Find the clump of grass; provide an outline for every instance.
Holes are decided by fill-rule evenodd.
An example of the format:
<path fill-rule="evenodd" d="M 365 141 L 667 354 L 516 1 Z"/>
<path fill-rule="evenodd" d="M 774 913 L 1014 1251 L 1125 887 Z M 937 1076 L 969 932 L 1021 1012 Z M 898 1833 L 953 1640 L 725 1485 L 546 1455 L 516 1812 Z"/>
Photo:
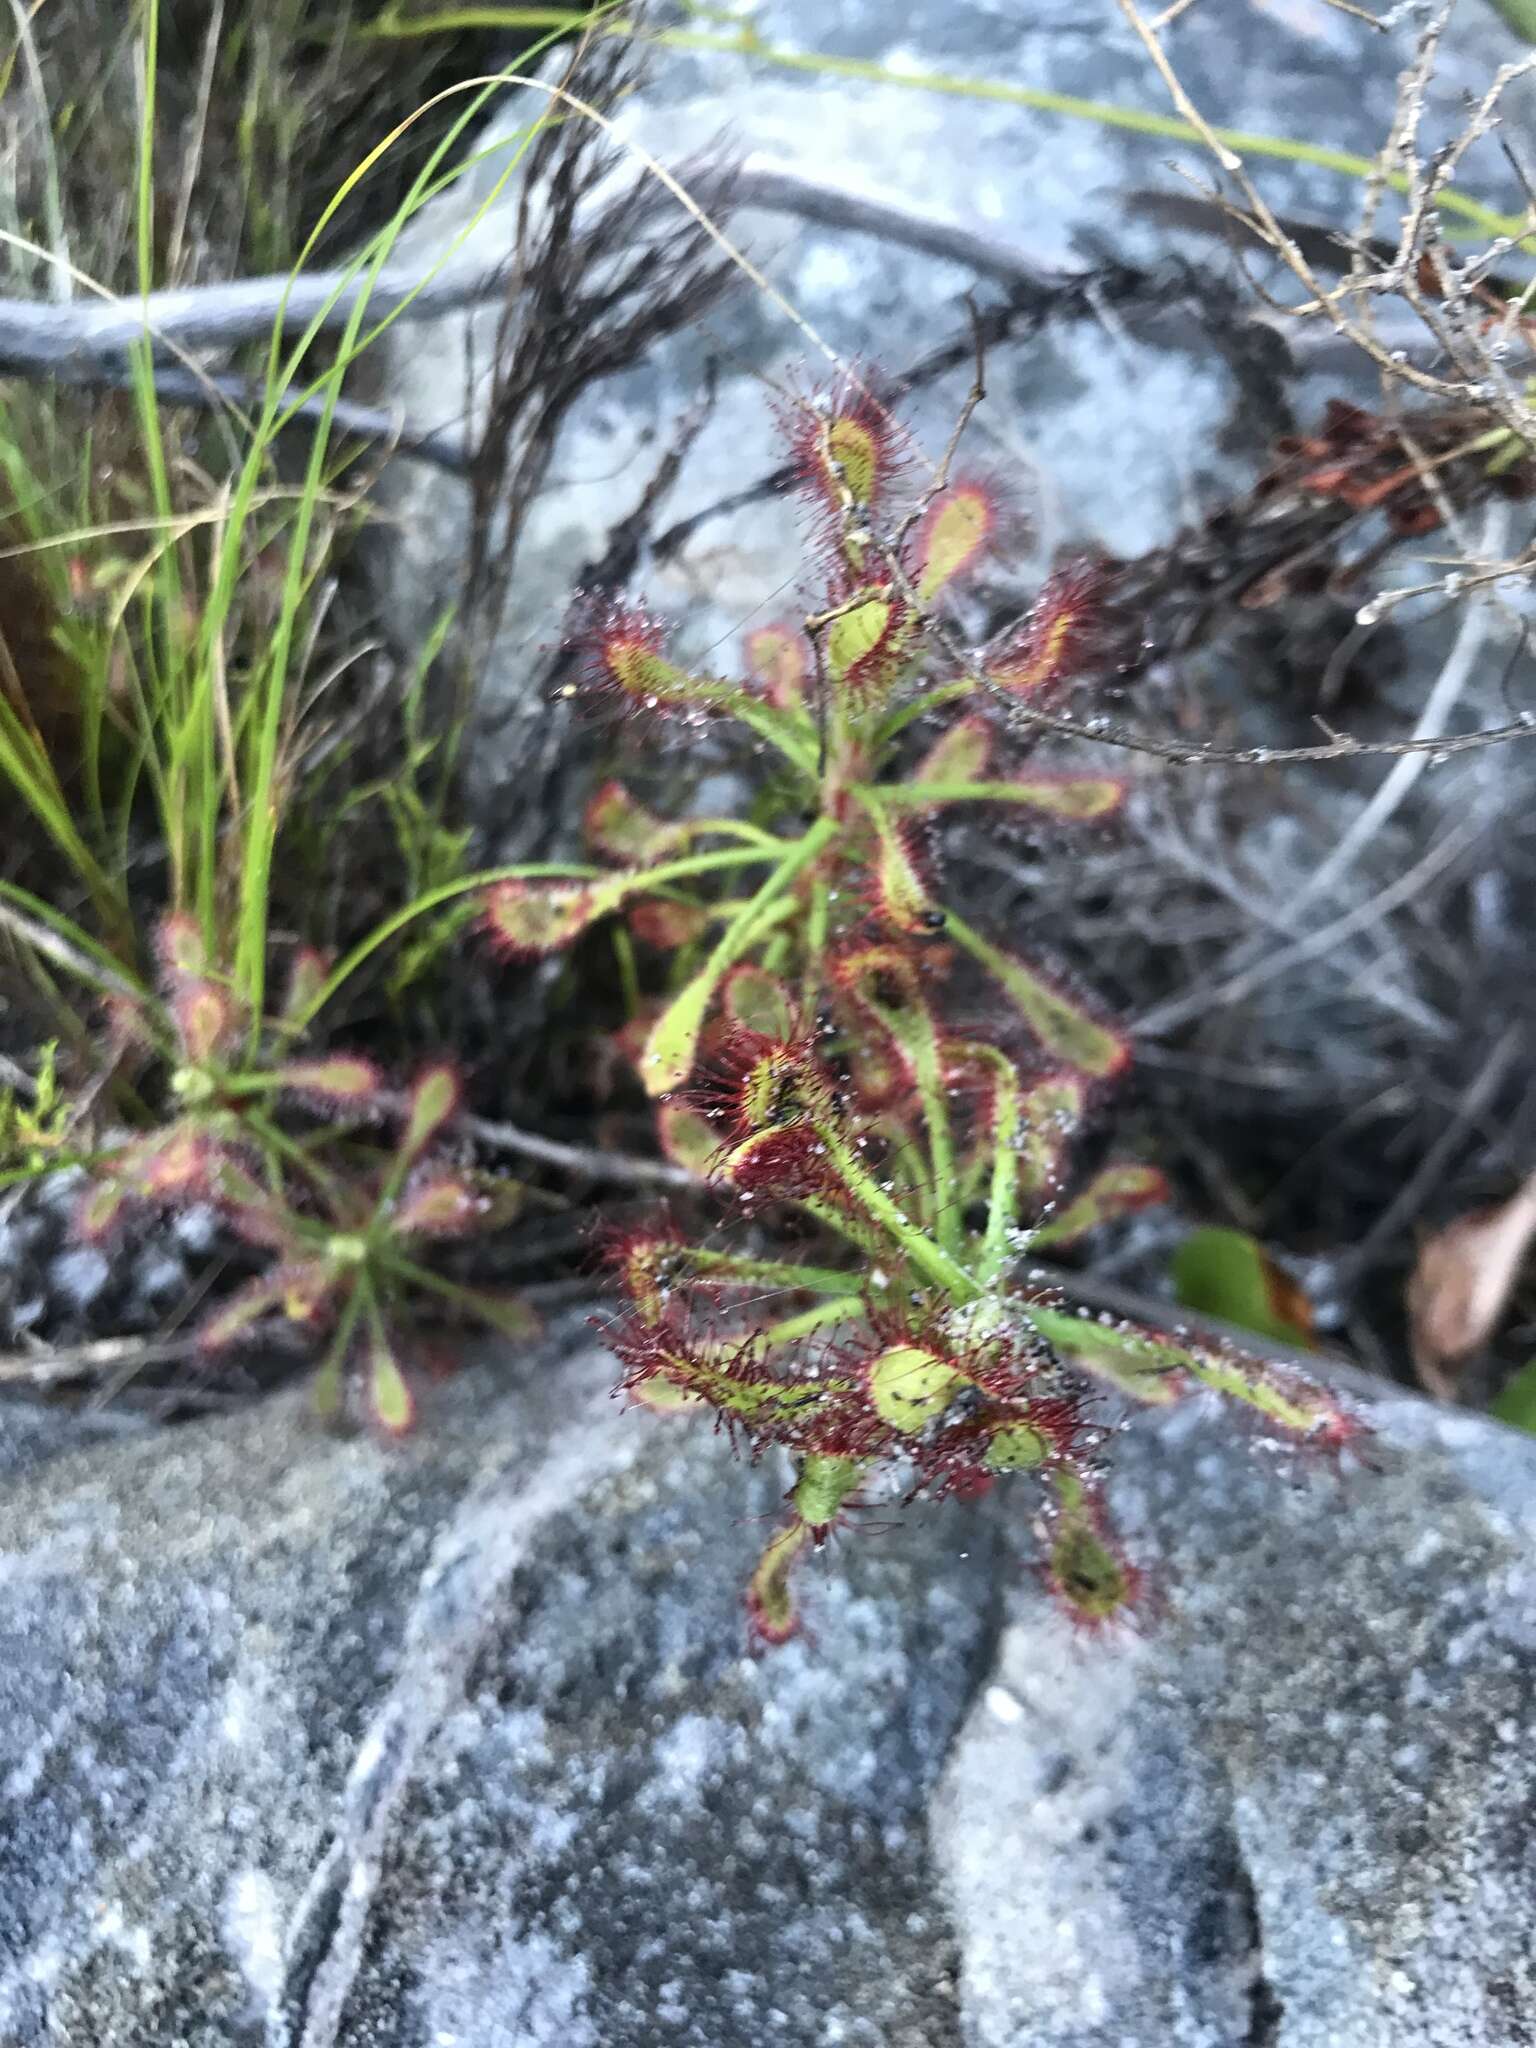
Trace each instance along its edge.
<path fill-rule="evenodd" d="M 344 1243 L 365 1248 L 305 1310 L 318 1326 L 320 1300 L 338 1304 L 327 1384 L 364 1331 L 375 1395 L 382 1384 L 382 1329 L 409 1316 L 411 1294 L 463 1310 L 477 1298 L 405 1254 L 423 1142 L 410 1137 L 382 1164 L 356 1123 L 390 1114 L 391 1097 L 371 1065 L 331 1046 L 324 1001 L 337 987 L 305 911 L 338 852 L 335 812 L 379 814 L 395 873 L 361 898 L 377 908 L 465 890 L 469 830 L 453 817 L 455 727 L 431 722 L 425 680 L 449 619 L 385 705 L 408 754 L 392 775 L 334 792 L 349 745 L 331 709 L 334 679 L 352 660 L 333 612 L 337 563 L 366 508 L 332 419 L 345 380 L 388 322 L 369 315 L 369 291 L 407 222 L 470 165 L 469 134 L 500 86 L 481 82 L 452 96 L 436 119 L 370 149 L 291 248 L 295 275 L 358 210 L 348 202 L 375 181 L 397 195 L 334 279 L 347 316 L 333 339 L 319 315 L 295 335 L 279 310 L 245 410 L 231 406 L 200 436 L 160 400 L 154 339 L 134 350 L 126 395 L 97 409 L 85 434 L 45 390 L 8 394 L 0 415 L 5 545 L 0 565 L 0 786 L 11 825 L 0 878 L 0 916 L 30 985 L 29 1006 L 64 1047 L 40 1066 L 29 1103 L 7 1096 L 7 1174 L 38 1173 L 62 1156 L 87 1162 L 82 1229 L 109 1235 L 126 1205 L 214 1199 L 237 1228 L 253 1222 L 284 1270 Z M 185 250 L 189 213 L 167 240 L 163 117 L 177 13 L 150 0 L 137 14 L 137 127 L 125 214 L 69 246 L 107 270 L 128 260 L 141 293 L 160 285 Z M 286 5 L 279 18 L 207 49 L 200 90 L 211 99 L 222 64 L 246 62 L 300 32 L 311 11 Z M 454 925 L 417 915 L 411 950 L 395 959 L 386 1004 L 421 979 Z M 61 109 L 56 141 L 64 178 L 105 176 L 105 132 L 70 156 L 75 110 Z M 463 1229 L 506 1219 L 506 1188 L 459 1206 Z M 503 150 L 503 187 L 547 117 L 541 110 Z M 278 444 L 301 404 L 309 438 L 296 468 Z M 367 909 L 353 908 L 341 936 L 367 932 Z M 247 149 L 271 147 L 248 122 Z M 398 1389 L 378 1407 L 403 1415 Z M 432 1232 L 453 1235 L 443 1208 Z"/>

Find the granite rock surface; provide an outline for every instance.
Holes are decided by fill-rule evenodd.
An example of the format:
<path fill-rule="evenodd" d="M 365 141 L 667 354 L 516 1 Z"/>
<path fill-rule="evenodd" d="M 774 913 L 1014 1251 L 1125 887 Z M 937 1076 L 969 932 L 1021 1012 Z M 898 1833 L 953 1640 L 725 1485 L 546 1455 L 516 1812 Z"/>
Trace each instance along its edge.
<path fill-rule="evenodd" d="M 1375 1471 L 1300 1477 L 1196 1412 L 1134 1428 L 1119 1443 L 1116 1509 L 1160 1596 L 1145 1636 L 1112 1645 L 1075 1639 L 1041 1598 L 1023 1544 L 1026 1496 L 864 1520 L 806 1580 L 807 1630 L 779 1653 L 751 1654 L 739 1594 L 784 1475 L 739 1467 L 712 1433 L 623 1411 L 607 1396 L 613 1367 L 578 1324 L 519 1356 L 489 1355 L 432 1396 L 420 1432 L 401 1447 L 326 1436 L 287 1398 L 241 1416 L 84 1445 L 10 1481 L 0 1512 L 0 2040 L 13 2044 L 267 2048 L 738 2048 L 842 2042 L 873 2048 L 1254 2048 L 1515 2048 L 1532 2036 L 1536 1762 L 1536 1446 L 1505 1430 L 1393 1396 L 1374 1405 Z M 2 1409 L 0 1430 L 25 1435 L 27 1410 Z"/>

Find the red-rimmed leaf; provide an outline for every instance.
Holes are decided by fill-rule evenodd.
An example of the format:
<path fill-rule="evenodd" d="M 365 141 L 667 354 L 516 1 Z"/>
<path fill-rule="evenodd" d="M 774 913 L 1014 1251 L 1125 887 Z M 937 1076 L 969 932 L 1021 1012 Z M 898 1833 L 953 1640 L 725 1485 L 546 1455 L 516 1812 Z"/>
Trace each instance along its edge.
<path fill-rule="evenodd" d="M 786 625 L 768 625 L 746 634 L 744 645 L 746 665 L 750 675 L 761 687 L 769 703 L 779 710 L 793 711 L 804 705 L 810 672 L 809 652 L 803 632 L 797 627 Z"/>
<path fill-rule="evenodd" d="M 798 1615 L 789 1582 L 791 1570 L 811 1541 L 811 1531 L 802 1521 L 794 1520 L 774 1533 L 765 1547 L 749 1581 L 746 1602 L 753 1630 L 767 1645 L 778 1646 L 788 1641 L 798 1626 Z"/>
<path fill-rule="evenodd" d="M 1114 814 L 1124 804 L 1127 786 L 1122 778 L 1061 774 L 1057 775 L 1033 775 L 1010 778 L 1006 785 L 1008 802 L 1025 805 L 1066 822 L 1098 821 Z"/>
<path fill-rule="evenodd" d="M 279 1285 L 281 1312 L 289 1322 L 304 1326 L 312 1325 L 322 1320 L 331 1306 L 338 1287 L 338 1275 L 335 1266 L 325 1259 L 316 1257 L 288 1262 L 279 1267 L 273 1277 Z"/>
<path fill-rule="evenodd" d="M 922 989 L 922 978 L 916 962 L 898 945 L 885 943 L 847 949 L 832 956 L 828 964 L 831 981 L 890 1037 L 910 1071 L 936 1051 L 938 1045 L 937 1026 Z"/>
<path fill-rule="evenodd" d="M 618 780 L 609 780 L 598 789 L 587 805 L 584 820 L 585 838 L 597 853 L 626 866 L 637 866 L 652 860 L 676 835 L 676 829 L 650 811 Z"/>
<path fill-rule="evenodd" d="M 697 940 L 708 930 L 713 914 L 706 905 L 659 898 L 641 899 L 627 910 L 627 922 L 637 941 L 661 951 L 675 951 Z"/>
<path fill-rule="evenodd" d="M 1055 1309 L 1033 1303 L 1028 1306 L 1029 1319 L 1060 1355 L 1128 1397 L 1148 1405 L 1168 1405 L 1187 1395 L 1193 1383 L 1189 1368 L 1193 1361 L 1184 1349 L 1146 1329 L 1084 1310 Z"/>
<path fill-rule="evenodd" d="M 238 1019 L 235 1003 L 226 991 L 211 982 L 188 980 L 176 990 L 170 1004 L 172 1018 L 184 1058 L 188 1064 L 199 1066 L 206 1064 L 227 1047 L 236 1030 Z"/>
<path fill-rule="evenodd" d="M 462 1084 L 457 1069 L 445 1062 L 426 1067 L 417 1075 L 410 1088 L 405 1125 L 397 1157 L 402 1161 L 415 1161 L 458 1111 L 462 1097 Z"/>
<path fill-rule="evenodd" d="M 694 675 L 668 660 L 662 652 L 668 638 L 660 620 L 639 608 L 617 602 L 597 612 L 588 638 L 589 666 L 597 684 L 613 689 L 637 707 L 648 710 L 727 709 L 740 701 L 744 692 L 718 679 Z"/>
<path fill-rule="evenodd" d="M 787 1042 L 798 1036 L 796 1005 L 788 984 L 754 964 L 746 963 L 734 967 L 725 978 L 722 988 L 723 1003 L 727 1016 L 737 1025 L 764 1038 Z"/>
<path fill-rule="evenodd" d="M 184 980 L 202 977 L 207 970 L 200 923 L 188 913 L 173 913 L 163 918 L 156 928 L 154 941 L 156 955 L 166 981 L 172 985 Z"/>
<path fill-rule="evenodd" d="M 490 886 L 482 898 L 482 924 L 494 948 L 507 959 L 533 959 L 565 948 L 591 924 L 618 907 L 630 890 L 643 882 L 643 876 L 628 874 L 595 882 L 507 879 Z"/>
<path fill-rule="evenodd" d="M 905 434 L 887 409 L 853 375 L 845 375 L 829 390 L 796 399 L 780 411 L 800 483 L 811 500 L 827 535 L 834 540 L 850 517 L 865 525 L 880 518 L 890 507 L 893 486 L 908 457 Z"/>
<path fill-rule="evenodd" d="M 372 1061 L 361 1056 L 337 1054 L 311 1060 L 288 1062 L 273 1069 L 271 1077 L 285 1092 L 317 1099 L 327 1106 L 367 1108 L 375 1103 L 383 1090 L 383 1074 Z"/>
<path fill-rule="evenodd" d="M 995 495 L 977 482 L 960 482 L 937 495 L 918 526 L 915 542 L 917 572 L 915 580 L 919 598 L 926 603 L 976 565 L 988 546 L 998 521 Z"/>
<path fill-rule="evenodd" d="M 1033 1232 L 1034 1247 L 1070 1245 L 1102 1225 L 1144 1207 L 1161 1203 L 1168 1198 L 1168 1185 L 1163 1175 L 1153 1167 L 1132 1163 L 1109 1165 L 1094 1177 L 1082 1193 Z"/>
<path fill-rule="evenodd" d="M 1143 1574 L 1132 1566 L 1117 1542 L 1110 1537 L 1100 1513 L 1086 1504 L 1066 1508 L 1049 1527 L 1045 1564 L 1045 1583 L 1054 1601 L 1078 1627 L 1096 1632 L 1131 1617 L 1146 1595 Z"/>
<path fill-rule="evenodd" d="M 816 1195 L 841 1196 L 842 1183 L 828 1157 L 825 1144 L 808 1122 L 760 1130 L 716 1157 L 715 1177 L 726 1179 L 745 1197 L 794 1200 Z"/>
<path fill-rule="evenodd" d="M 306 1328 L 322 1322 L 331 1306 L 336 1284 L 335 1272 L 321 1259 L 308 1259 L 278 1266 L 241 1287 L 204 1321 L 197 1334 L 202 1350 L 222 1350 L 254 1336 L 268 1320 L 277 1319 Z"/>
<path fill-rule="evenodd" d="M 827 628 L 824 644 L 827 669 L 832 685 L 843 694 L 856 714 L 867 711 L 882 701 L 911 656 L 918 641 L 917 621 L 900 596 L 890 586 L 871 584 L 863 595 L 846 600 Z"/>
<path fill-rule="evenodd" d="M 881 801 L 889 808 L 901 811 L 935 811 L 958 803 L 990 803 L 1031 810 L 1065 823 L 1097 822 L 1112 815 L 1124 804 L 1126 783 L 1113 777 L 1035 774 L 1006 780 L 940 781 L 914 780 L 881 790 Z"/>
<path fill-rule="evenodd" d="M 995 737 L 990 721 L 982 715 L 972 714 L 957 720 L 940 736 L 919 761 L 910 779 L 917 784 L 965 784 L 980 780 L 986 775 L 994 753 Z M 886 792 L 888 797 L 900 796 L 901 785 Z"/>
<path fill-rule="evenodd" d="M 1101 616 L 1104 575 L 1102 564 L 1078 562 L 1053 573 L 1044 584 L 1029 615 L 998 653 L 987 660 L 987 674 L 993 683 L 1014 695 L 1033 696 L 1079 673 L 1092 653 L 1092 636 Z"/>
<path fill-rule="evenodd" d="M 365 1372 L 370 1409 L 379 1425 L 389 1434 L 398 1436 L 407 1433 L 415 1421 L 416 1404 L 397 1355 L 380 1332 L 374 1332 L 368 1342 L 365 1358 Z"/>
<path fill-rule="evenodd" d="M 661 1324 L 671 1301 L 675 1282 L 686 1277 L 686 1246 L 682 1239 L 666 1231 L 632 1231 L 619 1234 L 606 1252 L 606 1262 L 612 1267 L 641 1324 L 655 1327 Z"/>
<path fill-rule="evenodd" d="M 1056 1074 L 1037 1081 L 1025 1091 L 1021 1105 L 1020 1179 L 1024 1194 L 1041 1199 L 1054 1194 L 1062 1181 L 1065 1157 L 1082 1120 L 1086 1105 L 1086 1089 L 1083 1080 L 1074 1074 Z"/>
<path fill-rule="evenodd" d="M 909 1096 L 916 1082 L 913 1060 L 887 1032 L 850 1017 L 839 1042 L 848 1065 L 853 1089 L 861 1108 L 877 1111 Z"/>
<path fill-rule="evenodd" d="M 333 964 L 330 956 L 316 947 L 302 946 L 295 951 L 290 966 L 289 977 L 280 1015 L 284 1021 L 296 1018 L 308 1012 L 322 989 Z"/>
<path fill-rule="evenodd" d="M 965 1381 L 952 1362 L 919 1345 L 898 1344 L 885 1347 L 868 1365 L 868 1384 L 871 1403 L 882 1420 L 903 1434 L 916 1435 L 947 1409 Z"/>
<path fill-rule="evenodd" d="M 707 1178 L 721 1151 L 719 1131 L 703 1112 L 685 1103 L 670 1101 L 660 1106 L 657 1117 L 659 1138 L 663 1150 L 669 1160 L 702 1178 Z"/>
<path fill-rule="evenodd" d="M 1129 1046 L 1025 962 L 986 941 L 952 914 L 948 921 L 948 930 L 1002 986 L 1039 1042 L 1056 1058 L 1095 1078 L 1106 1078 L 1119 1072 L 1129 1060 Z"/>
<path fill-rule="evenodd" d="M 708 1411 L 709 1404 L 701 1396 L 659 1376 L 643 1382 L 631 1390 L 631 1399 L 649 1412 L 659 1416 L 697 1415 Z"/>
<path fill-rule="evenodd" d="M 170 1125 L 164 1130 L 133 1142 L 113 1163 L 114 1174 L 135 1194 L 146 1201 L 165 1202 L 209 1193 L 218 1149 L 208 1134 L 193 1122 Z"/>
<path fill-rule="evenodd" d="M 407 1189 L 392 1214 L 391 1227 L 396 1235 L 455 1238 L 469 1235 L 483 1227 L 483 1219 L 490 1206 L 490 1199 L 463 1177 L 448 1172 L 426 1176 Z"/>
<path fill-rule="evenodd" d="M 884 922 L 900 932 L 915 935 L 930 935 L 944 926 L 945 915 L 935 902 L 928 866 L 911 827 L 895 823 L 879 805 L 870 808 L 878 839 L 878 855 L 871 879 L 873 907 Z"/>

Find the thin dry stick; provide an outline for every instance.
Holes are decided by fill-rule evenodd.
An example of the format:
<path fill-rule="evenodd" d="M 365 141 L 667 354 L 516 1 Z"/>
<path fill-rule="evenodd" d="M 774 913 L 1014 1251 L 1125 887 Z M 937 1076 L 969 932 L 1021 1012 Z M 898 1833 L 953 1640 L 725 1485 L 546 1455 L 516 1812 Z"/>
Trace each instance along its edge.
<path fill-rule="evenodd" d="M 1421 861 L 1369 901 L 1212 989 L 1199 989 L 1144 1014 L 1133 1027 L 1135 1035 L 1153 1035 L 1242 1000 L 1282 974 L 1315 959 L 1408 902 L 1474 844 L 1488 828 L 1483 820 L 1468 820 L 1437 843 Z"/>
<path fill-rule="evenodd" d="M 1524 1034 L 1518 1026 L 1510 1026 L 1501 1035 L 1463 1095 L 1447 1128 L 1427 1151 L 1415 1172 L 1357 1245 L 1349 1248 L 1335 1266 L 1336 1278 L 1357 1274 L 1369 1267 L 1413 1219 L 1435 1187 L 1467 1130 L 1485 1113 L 1521 1048 Z"/>
<path fill-rule="evenodd" d="M 485 1145 L 600 1180 L 699 1191 L 709 1184 L 687 1169 L 669 1162 L 613 1153 L 596 1148 L 568 1144 L 524 1131 L 509 1123 L 470 1116 L 461 1120 L 463 1130 Z"/>
<path fill-rule="evenodd" d="M 136 1002 L 141 999 L 141 991 L 97 960 L 84 954 L 45 925 L 27 916 L 7 902 L 0 900 L 0 928 L 8 929 L 36 952 L 88 984 Z"/>
<path fill-rule="evenodd" d="M 1333 851 L 1303 885 L 1289 906 L 1294 911 L 1331 889 L 1350 868 L 1407 797 L 1428 764 L 1422 753 L 1399 759 Z M 1475 601 L 1466 606 L 1453 646 L 1427 698 L 1413 737 L 1431 741 L 1439 739 L 1483 652 L 1491 628 L 1487 604 Z M 1478 550 L 1485 556 L 1502 551 L 1507 524 L 1507 506 L 1500 504 L 1490 507 Z"/>
<path fill-rule="evenodd" d="M 151 1363 L 180 1361 L 197 1354 L 200 1339 L 192 1337 L 161 1339 L 106 1339 L 74 1346 L 0 1356 L 0 1382 L 45 1386 L 126 1368 L 134 1370 Z"/>
<path fill-rule="evenodd" d="M 43 253 L 50 258 L 48 276 L 50 293 L 56 301 L 68 301 L 72 295 L 72 265 L 63 215 L 57 153 L 50 107 L 29 15 L 21 0 L 9 0 L 29 90 L 33 96 L 45 167 L 44 209 L 53 249 Z"/>
<path fill-rule="evenodd" d="M 174 275 L 180 259 L 205 142 L 217 56 L 222 33 L 225 0 L 216 0 L 205 37 L 190 140 L 183 162 L 181 183 L 171 229 L 167 242 L 166 269 Z"/>

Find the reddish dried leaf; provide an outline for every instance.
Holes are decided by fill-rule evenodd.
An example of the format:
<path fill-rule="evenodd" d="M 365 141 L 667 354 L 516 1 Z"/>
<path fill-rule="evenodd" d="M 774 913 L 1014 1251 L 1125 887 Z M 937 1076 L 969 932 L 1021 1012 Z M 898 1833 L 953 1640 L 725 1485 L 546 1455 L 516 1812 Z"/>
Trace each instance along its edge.
<path fill-rule="evenodd" d="M 1441 1398 L 1454 1398 L 1457 1370 L 1491 1339 L 1501 1320 L 1536 1231 L 1536 1178 L 1534 1174 L 1507 1203 L 1459 1218 L 1436 1233 L 1421 1248 L 1407 1291 L 1414 1365 L 1421 1384 Z"/>

